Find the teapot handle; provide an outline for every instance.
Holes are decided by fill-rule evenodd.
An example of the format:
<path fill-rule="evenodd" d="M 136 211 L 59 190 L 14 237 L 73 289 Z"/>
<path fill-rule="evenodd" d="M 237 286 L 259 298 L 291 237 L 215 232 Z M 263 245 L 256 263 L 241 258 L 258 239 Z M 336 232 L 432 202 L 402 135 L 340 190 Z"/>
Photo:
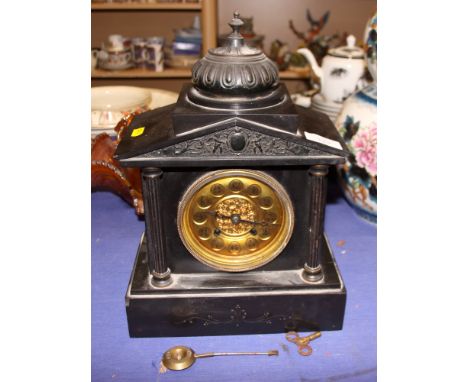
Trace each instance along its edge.
<path fill-rule="evenodd" d="M 310 50 L 306 48 L 302 48 L 297 50 L 297 52 L 303 55 L 307 60 L 316 76 L 320 78 L 321 80 L 323 77 L 323 71 L 322 69 L 318 64 L 314 56 Z"/>

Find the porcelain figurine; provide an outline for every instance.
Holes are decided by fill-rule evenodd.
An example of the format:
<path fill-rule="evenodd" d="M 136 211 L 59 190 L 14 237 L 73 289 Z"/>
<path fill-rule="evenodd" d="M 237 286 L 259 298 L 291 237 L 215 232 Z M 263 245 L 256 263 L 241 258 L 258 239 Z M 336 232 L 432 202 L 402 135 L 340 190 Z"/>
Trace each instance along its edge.
<path fill-rule="evenodd" d="M 377 15 L 373 16 L 367 26 L 364 39 L 368 68 L 374 79 L 373 83 L 349 97 L 344 103 L 341 111 L 336 120 L 336 126 L 351 151 L 351 155 L 345 165 L 338 167 L 338 176 L 341 187 L 347 200 L 355 209 L 359 215 L 373 222 L 377 222 L 377 74 Z"/>
<path fill-rule="evenodd" d="M 271 43 L 270 50 L 269 58 L 273 60 L 277 65 L 279 70 L 284 70 L 288 69 L 291 53 L 288 44 L 277 39 Z"/>
<path fill-rule="evenodd" d="M 325 100 L 329 102 L 341 103 L 349 96 L 356 91 L 360 81 L 365 72 L 365 66 L 364 51 L 360 48 L 355 46 L 356 38 L 350 34 L 347 38 L 347 45 L 329 50 L 328 54 L 323 58 L 322 66 L 319 65 L 313 53 L 308 48 L 302 48 L 297 51 L 306 57 L 315 75 L 320 78 L 321 88 L 321 93 Z"/>
<path fill-rule="evenodd" d="M 319 20 L 315 20 L 308 9 L 306 12 L 306 18 L 309 23 L 310 27 L 306 33 L 300 32 L 295 28 L 292 20 L 289 20 L 289 27 L 296 37 L 303 41 L 303 45 L 312 51 L 316 58 L 319 64 L 321 64 L 323 58 L 327 53 L 330 46 L 334 41 L 339 39 L 339 35 L 335 34 L 330 36 L 321 35 L 321 32 L 328 20 L 330 15 L 330 11 L 327 11 Z"/>

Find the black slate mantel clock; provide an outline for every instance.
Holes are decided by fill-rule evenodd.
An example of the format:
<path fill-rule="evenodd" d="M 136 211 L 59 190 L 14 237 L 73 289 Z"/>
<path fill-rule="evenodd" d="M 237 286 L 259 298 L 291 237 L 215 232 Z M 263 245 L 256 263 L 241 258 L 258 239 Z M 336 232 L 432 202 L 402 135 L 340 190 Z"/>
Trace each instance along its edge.
<path fill-rule="evenodd" d="M 346 296 L 344 285 L 323 230 L 328 166 L 345 162 L 347 147 L 326 115 L 294 106 L 284 85 L 280 84 L 276 66 L 259 50 L 246 46 L 239 32 L 242 22 L 236 12 L 230 24 L 233 30 L 225 46 L 214 49 L 194 65 L 192 83 L 183 87 L 177 103 L 128 118 L 115 157 L 124 166 L 141 167 L 146 227 L 139 246 L 126 298 L 127 317 L 131 336 L 183 336 L 281 332 L 285 330 L 338 330 L 342 328 Z"/>

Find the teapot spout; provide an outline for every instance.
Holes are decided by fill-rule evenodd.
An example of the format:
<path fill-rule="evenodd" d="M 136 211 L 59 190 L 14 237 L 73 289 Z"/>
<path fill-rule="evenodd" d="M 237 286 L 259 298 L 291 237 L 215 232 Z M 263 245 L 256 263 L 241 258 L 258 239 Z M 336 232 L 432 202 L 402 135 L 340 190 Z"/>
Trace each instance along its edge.
<path fill-rule="evenodd" d="M 316 76 L 320 78 L 321 80 L 323 77 L 323 71 L 321 67 L 318 64 L 313 54 L 309 49 L 305 48 L 302 48 L 297 50 L 297 52 L 303 55 L 307 60 L 312 69 Z"/>

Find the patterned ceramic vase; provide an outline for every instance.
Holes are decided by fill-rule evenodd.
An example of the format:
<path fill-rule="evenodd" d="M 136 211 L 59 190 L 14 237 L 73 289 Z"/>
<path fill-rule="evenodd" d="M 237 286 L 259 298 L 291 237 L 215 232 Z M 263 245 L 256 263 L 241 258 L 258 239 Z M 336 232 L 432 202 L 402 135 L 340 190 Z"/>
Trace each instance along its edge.
<path fill-rule="evenodd" d="M 345 101 L 342 109 L 336 120 L 336 126 L 351 151 L 351 155 L 345 165 L 338 167 L 339 181 L 344 194 L 349 203 L 353 206 L 359 215 L 373 222 L 377 222 L 377 15 L 374 15 L 368 23 L 365 34 L 367 64 L 370 72 L 374 79 L 372 84 L 354 94 Z"/>

